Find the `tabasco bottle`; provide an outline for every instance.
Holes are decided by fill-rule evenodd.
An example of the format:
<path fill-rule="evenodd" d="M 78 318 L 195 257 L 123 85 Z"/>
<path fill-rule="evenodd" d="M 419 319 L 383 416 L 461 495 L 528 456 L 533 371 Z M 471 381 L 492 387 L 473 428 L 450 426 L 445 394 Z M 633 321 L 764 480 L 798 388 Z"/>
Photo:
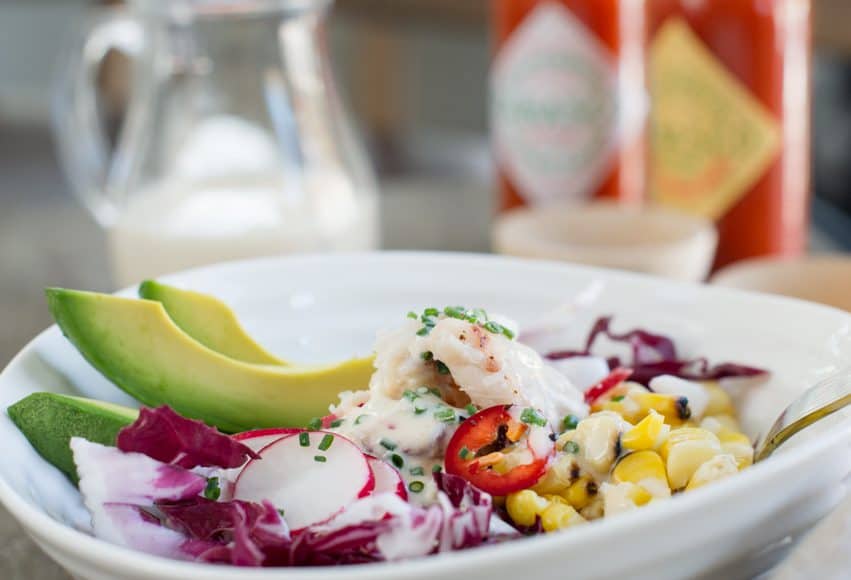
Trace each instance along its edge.
<path fill-rule="evenodd" d="M 652 133 L 651 196 L 655 201 L 716 219 L 721 237 L 716 266 L 759 254 L 794 255 L 804 250 L 808 223 L 810 98 L 810 0 L 647 0 L 649 36 L 648 72 L 652 94 Z"/>
<path fill-rule="evenodd" d="M 544 204 L 561 201 L 578 201 L 601 197 L 627 201 L 642 201 L 647 187 L 646 128 L 648 105 L 645 62 L 646 37 L 645 0 L 491 0 L 496 51 L 491 73 L 491 131 L 498 168 L 503 208 L 526 204 Z"/>

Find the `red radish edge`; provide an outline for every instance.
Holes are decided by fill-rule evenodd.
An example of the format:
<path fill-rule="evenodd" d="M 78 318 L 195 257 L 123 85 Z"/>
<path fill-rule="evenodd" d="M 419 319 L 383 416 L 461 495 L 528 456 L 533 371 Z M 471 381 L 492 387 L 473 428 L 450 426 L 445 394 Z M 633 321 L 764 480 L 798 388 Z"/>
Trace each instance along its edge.
<path fill-rule="evenodd" d="M 375 485 L 372 493 L 394 493 L 402 499 L 408 501 L 408 496 L 404 481 L 400 473 L 396 468 L 377 458 L 367 454 L 365 454 L 368 463 L 375 479 Z"/>
<path fill-rule="evenodd" d="M 366 468 L 367 479 L 363 486 L 358 493 L 355 499 L 359 499 L 371 495 L 374 491 L 376 480 L 375 474 L 372 469 L 369 463 L 369 457 L 361 451 L 359 447 L 350 440 L 338 434 L 324 431 L 314 431 L 296 430 L 297 432 L 276 439 L 263 447 L 258 452 L 260 459 L 252 459 L 243 467 L 234 484 L 234 498 L 239 499 L 239 495 L 238 491 L 241 480 L 250 467 L 263 459 L 263 454 L 268 452 L 271 447 L 278 445 L 283 441 L 297 438 L 301 433 L 306 432 L 312 435 L 333 435 L 335 439 L 339 439 L 346 442 L 363 457 Z M 345 509 L 348 505 L 342 505 L 339 509 L 325 518 L 320 520 L 311 522 L 303 526 L 299 527 L 292 525 L 293 531 L 297 531 L 311 525 L 326 523 Z M 322 490 L 318 488 L 310 492 L 314 495 Z M 256 499 L 270 499 L 268 498 L 253 498 Z"/>

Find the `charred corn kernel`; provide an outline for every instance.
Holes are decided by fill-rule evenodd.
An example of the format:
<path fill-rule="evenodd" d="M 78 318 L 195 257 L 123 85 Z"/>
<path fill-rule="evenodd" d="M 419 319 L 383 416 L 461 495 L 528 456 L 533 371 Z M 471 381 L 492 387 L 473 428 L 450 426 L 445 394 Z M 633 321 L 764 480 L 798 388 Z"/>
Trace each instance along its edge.
<path fill-rule="evenodd" d="M 732 399 L 728 393 L 717 382 L 707 382 L 703 384 L 709 397 L 709 400 L 705 412 L 706 416 L 725 414 L 731 415 L 735 412 Z"/>
<path fill-rule="evenodd" d="M 531 490 L 524 490 L 507 495 L 506 500 L 506 509 L 509 515 L 516 524 L 523 526 L 530 526 L 534 525 L 537 519 L 550 504 L 547 500 Z"/>
<path fill-rule="evenodd" d="M 574 508 L 566 503 L 554 501 L 545 509 L 541 515 L 541 523 L 544 531 L 551 532 L 567 528 L 574 525 L 582 523 L 586 521 Z"/>
<path fill-rule="evenodd" d="M 721 445 L 717 436 L 709 431 L 697 428 L 684 428 L 671 431 L 667 439 L 660 449 L 660 454 L 666 465 L 666 470 L 670 487 L 675 490 L 685 487 L 694 473 L 704 462 L 721 453 Z"/>
<path fill-rule="evenodd" d="M 665 464 L 655 451 L 645 450 L 631 453 L 621 458 L 616 465 L 612 472 L 612 480 L 616 483 L 631 483 L 642 485 L 647 481 L 650 489 L 655 489 L 662 485 L 668 490 L 668 484 Z"/>
<path fill-rule="evenodd" d="M 723 431 L 718 434 L 721 445 L 722 451 L 733 456 L 736 460 L 738 469 L 742 469 L 753 464 L 754 450 L 751 441 L 745 434 L 731 431 Z"/>
<path fill-rule="evenodd" d="M 642 393 L 638 392 L 630 396 L 637 402 L 640 408 L 639 418 L 643 418 L 652 410 L 658 412 L 665 418 L 665 422 L 673 426 L 677 426 L 688 420 L 691 416 L 691 412 L 687 398 L 673 395 L 656 393 Z"/>
<path fill-rule="evenodd" d="M 704 462 L 694 473 L 690 479 L 686 489 L 688 491 L 696 489 L 714 481 L 722 479 L 738 472 L 737 460 L 732 454 L 720 454 Z"/>
<path fill-rule="evenodd" d="M 602 473 L 608 472 L 617 455 L 620 434 L 623 421 L 619 416 L 611 413 L 597 413 L 589 416 L 580 422 L 575 430 L 570 432 L 573 441 L 578 447 L 577 453 L 581 458 L 592 470 L 596 470 Z M 568 449 L 565 444 L 562 449 Z"/>
<path fill-rule="evenodd" d="M 544 475 L 532 489 L 539 494 L 559 494 L 565 491 L 578 476 L 580 471 L 575 455 L 567 453 L 559 453 L 552 462 Z"/>
<path fill-rule="evenodd" d="M 652 410 L 639 423 L 625 432 L 621 439 L 621 443 L 624 449 L 635 451 L 656 449 L 664 440 L 670 431 L 670 426 L 666 425 L 664 421 L 664 417 L 658 412 Z"/>
<path fill-rule="evenodd" d="M 598 492 L 598 485 L 588 476 L 582 476 L 572 484 L 562 496 L 577 510 L 581 510 L 590 504 Z"/>
<path fill-rule="evenodd" d="M 601 518 L 604 516 L 604 502 L 602 494 L 598 494 L 593 497 L 590 503 L 579 511 L 583 518 L 587 520 L 593 520 Z"/>

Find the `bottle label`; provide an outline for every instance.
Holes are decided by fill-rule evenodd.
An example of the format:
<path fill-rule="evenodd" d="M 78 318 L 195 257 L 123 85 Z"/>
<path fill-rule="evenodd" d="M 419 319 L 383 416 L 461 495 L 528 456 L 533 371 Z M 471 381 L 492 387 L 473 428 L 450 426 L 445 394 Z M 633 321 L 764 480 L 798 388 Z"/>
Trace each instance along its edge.
<path fill-rule="evenodd" d="M 617 139 L 617 79 L 612 58 L 600 41 L 563 5 L 553 2 L 544 2 L 528 15 L 503 46 L 495 60 L 491 75 L 491 127 L 497 160 L 522 197 L 529 203 L 538 204 L 561 200 L 587 199 L 593 195 L 606 177 L 612 165 Z"/>
<path fill-rule="evenodd" d="M 779 122 L 749 91 L 747 87 L 720 62 L 682 18 L 672 18 L 660 30 L 651 48 L 650 73 L 653 103 L 652 124 L 653 153 L 652 172 L 652 194 L 655 201 L 716 220 L 721 217 L 747 194 L 777 157 L 781 143 Z"/>

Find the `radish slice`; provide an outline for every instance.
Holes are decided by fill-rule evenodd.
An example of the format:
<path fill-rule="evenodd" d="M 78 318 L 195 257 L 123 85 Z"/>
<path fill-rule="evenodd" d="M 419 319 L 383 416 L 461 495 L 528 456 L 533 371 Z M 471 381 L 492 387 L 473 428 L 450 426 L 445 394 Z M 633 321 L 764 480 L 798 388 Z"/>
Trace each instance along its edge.
<path fill-rule="evenodd" d="M 321 431 L 305 432 L 289 435 L 270 443 L 260 451 L 260 459 L 253 459 L 243 469 L 236 481 L 234 491 L 234 499 L 258 502 L 266 500 L 284 511 L 284 518 L 292 530 L 296 531 L 313 524 L 327 521 L 357 499 L 369 495 L 375 487 L 375 478 L 366 457 L 355 444 L 337 434 Z"/>
<path fill-rule="evenodd" d="M 387 493 L 392 493 L 405 500 L 409 497 L 402 477 L 398 470 L 381 460 L 371 456 L 367 455 L 367 460 L 375 478 L 375 485 L 372 494 Z"/>
<path fill-rule="evenodd" d="M 261 429 L 243 432 L 232 435 L 233 438 L 239 441 L 248 447 L 253 451 L 258 452 L 271 443 L 285 436 L 301 433 L 303 429 L 291 428 L 270 428 L 268 429 Z"/>

